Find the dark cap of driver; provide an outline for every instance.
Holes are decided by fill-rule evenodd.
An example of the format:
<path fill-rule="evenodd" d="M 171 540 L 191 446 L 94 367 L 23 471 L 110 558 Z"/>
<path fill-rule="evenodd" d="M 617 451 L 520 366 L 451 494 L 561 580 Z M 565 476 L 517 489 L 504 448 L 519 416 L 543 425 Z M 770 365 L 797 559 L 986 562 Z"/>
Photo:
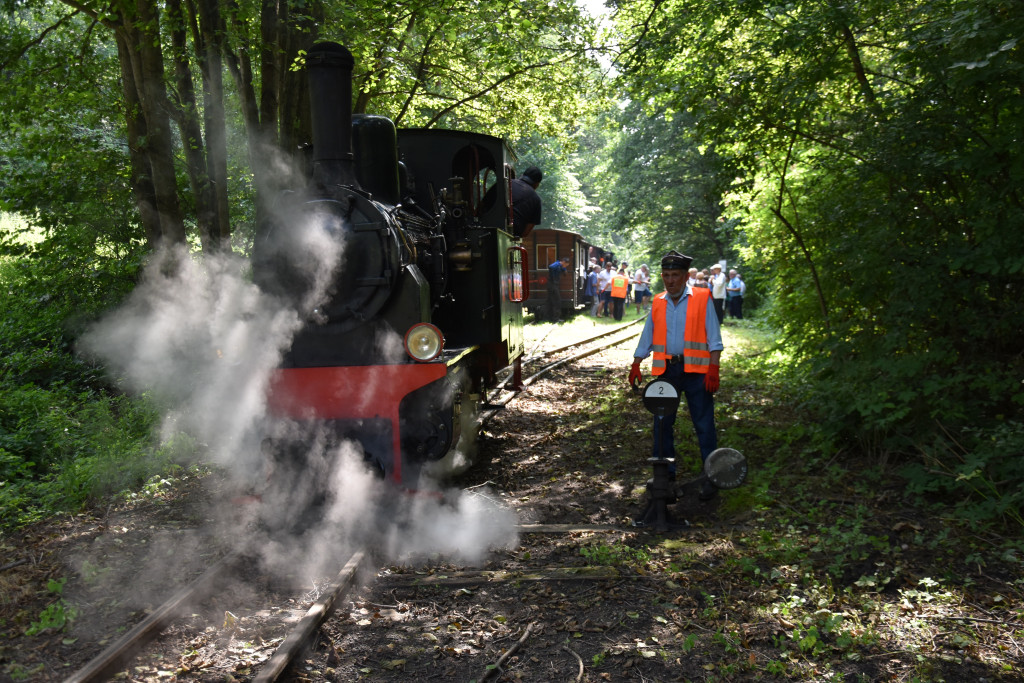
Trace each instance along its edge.
<path fill-rule="evenodd" d="M 661 264 L 662 270 L 676 269 L 687 270 L 692 262 L 693 258 L 685 255 L 673 250 L 662 257 Z"/>

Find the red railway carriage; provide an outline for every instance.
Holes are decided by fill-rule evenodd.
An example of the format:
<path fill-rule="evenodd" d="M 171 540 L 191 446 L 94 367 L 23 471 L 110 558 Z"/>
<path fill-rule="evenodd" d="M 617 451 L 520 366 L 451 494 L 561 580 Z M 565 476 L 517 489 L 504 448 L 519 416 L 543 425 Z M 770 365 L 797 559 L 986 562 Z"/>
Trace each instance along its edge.
<path fill-rule="evenodd" d="M 546 310 L 549 273 L 548 266 L 563 256 L 570 258 L 569 273 L 560 279 L 561 313 L 562 319 L 571 316 L 584 302 L 584 294 L 586 267 L 588 256 L 588 245 L 578 233 L 556 229 L 535 228 L 521 242 L 528 256 L 529 268 L 529 298 L 525 303 L 528 312 L 533 313 L 538 320 L 551 317 Z"/>

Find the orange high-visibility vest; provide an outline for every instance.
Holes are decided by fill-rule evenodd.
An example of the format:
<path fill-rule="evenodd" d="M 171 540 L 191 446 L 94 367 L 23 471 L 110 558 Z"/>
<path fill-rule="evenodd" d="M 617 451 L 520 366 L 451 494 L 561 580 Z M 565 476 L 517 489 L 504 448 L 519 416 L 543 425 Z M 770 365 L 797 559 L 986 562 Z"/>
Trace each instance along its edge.
<path fill-rule="evenodd" d="M 705 288 L 692 288 L 687 307 L 684 338 L 684 372 L 707 374 L 710 364 L 710 352 L 707 339 L 706 320 L 707 305 L 712 292 Z M 667 353 L 667 326 L 666 322 L 667 292 L 663 292 L 654 298 L 652 305 L 653 338 L 652 343 L 653 354 L 652 373 L 657 377 L 665 372 L 670 354 Z"/>
<path fill-rule="evenodd" d="M 623 275 L 617 275 L 611 279 L 611 297 L 616 298 L 624 298 L 627 296 L 628 286 L 628 279 Z"/>

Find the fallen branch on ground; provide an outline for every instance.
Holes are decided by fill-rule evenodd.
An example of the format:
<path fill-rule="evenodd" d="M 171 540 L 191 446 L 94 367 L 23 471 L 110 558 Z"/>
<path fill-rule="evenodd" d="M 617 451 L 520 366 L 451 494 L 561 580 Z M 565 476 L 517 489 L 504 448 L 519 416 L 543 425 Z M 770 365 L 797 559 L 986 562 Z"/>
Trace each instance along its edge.
<path fill-rule="evenodd" d="M 584 664 L 582 658 L 575 652 L 567 646 L 563 646 L 563 649 L 567 652 L 573 655 L 578 662 L 579 666 L 579 672 L 575 679 L 576 683 L 580 683 L 582 681 L 584 672 Z"/>
<path fill-rule="evenodd" d="M 19 560 L 0 566 L 0 572 L 2 572 L 16 567 L 28 563 L 28 559 L 19 559 Z"/>
<path fill-rule="evenodd" d="M 518 641 L 507 650 L 493 665 L 489 665 L 484 673 L 479 680 L 484 681 L 500 671 L 502 666 L 514 652 L 516 652 L 529 636 L 535 626 L 535 622 L 531 622 L 526 628 L 523 634 Z"/>

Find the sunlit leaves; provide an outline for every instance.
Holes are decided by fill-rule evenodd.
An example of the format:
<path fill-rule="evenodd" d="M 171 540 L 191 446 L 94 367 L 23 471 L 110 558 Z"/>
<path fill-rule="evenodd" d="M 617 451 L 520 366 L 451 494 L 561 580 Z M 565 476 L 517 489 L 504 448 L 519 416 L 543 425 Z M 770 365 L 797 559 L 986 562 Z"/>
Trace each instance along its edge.
<path fill-rule="evenodd" d="M 356 58 L 357 109 L 394 117 L 400 125 L 469 128 L 517 138 L 530 132 L 561 133 L 580 115 L 584 95 L 590 90 L 588 72 L 595 69 L 585 50 L 594 29 L 571 0 L 532 4 L 526 9 L 517 2 L 448 0 L 442 3 L 410 0 L 381 7 L 375 4 L 337 16 L 344 38 Z"/>
<path fill-rule="evenodd" d="M 631 91 L 662 109 L 689 113 L 698 138 L 740 170 L 727 202 L 727 215 L 741 223 L 747 264 L 765 273 L 773 296 L 772 318 L 803 353 L 820 392 L 815 399 L 839 432 L 845 429 L 877 430 L 887 448 L 902 448 L 925 432 L 937 414 L 951 421 L 979 420 L 1020 391 L 1020 338 L 1004 321 L 1019 319 L 1024 288 L 1024 247 L 1011 241 L 1024 225 L 1024 204 L 1019 189 L 1024 181 L 1024 97 L 1020 90 L 1024 59 L 1018 40 L 1024 29 L 1024 14 L 1008 0 L 959 1 L 909 0 L 844 3 L 668 0 L 622 3 L 618 20 L 627 48 L 619 59 Z M 951 378 L 942 391 L 926 392 L 930 375 Z M 969 388 L 987 387 L 981 397 Z"/>
<path fill-rule="evenodd" d="M 3 180 L 0 184 L 0 202 L 7 210 L 19 212 L 56 238 L 64 230 L 67 243 L 121 245 L 129 240 L 134 220 L 132 203 L 122 163 L 126 151 L 120 126 L 118 71 L 115 52 L 89 41 L 90 22 L 63 5 L 34 9 L 21 6 L 8 23 L 14 30 L 0 41 L 0 62 L 11 62 L 0 82 L 0 128 L 6 132 L 0 140 Z"/>

